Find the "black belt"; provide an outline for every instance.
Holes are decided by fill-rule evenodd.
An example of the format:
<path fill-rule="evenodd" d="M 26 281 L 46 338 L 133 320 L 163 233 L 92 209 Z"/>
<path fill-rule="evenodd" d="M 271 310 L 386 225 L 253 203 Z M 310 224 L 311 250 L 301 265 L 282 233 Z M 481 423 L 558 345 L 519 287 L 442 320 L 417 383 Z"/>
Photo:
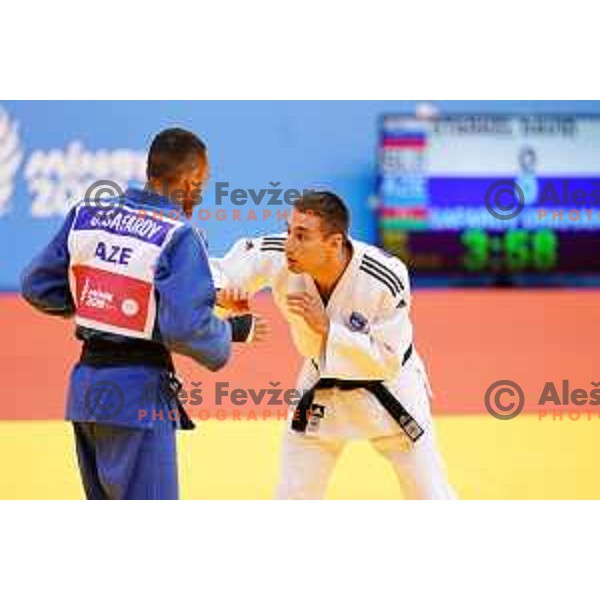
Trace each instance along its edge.
<path fill-rule="evenodd" d="M 84 340 L 79 363 L 94 367 L 143 366 L 155 367 L 166 371 L 166 377 L 161 382 L 174 400 L 179 414 L 180 427 L 184 430 L 194 429 L 195 425 L 187 413 L 179 398 L 179 393 L 182 386 L 175 374 L 175 367 L 170 353 L 164 345 L 146 340 L 129 340 L 122 342 L 114 342 L 93 338 Z"/>
<path fill-rule="evenodd" d="M 322 378 L 310 389 L 305 392 L 299 401 L 295 411 L 291 426 L 293 430 L 301 433 L 305 432 L 311 415 L 316 390 L 336 388 L 345 391 L 349 390 L 364 389 L 373 394 L 384 408 L 414 443 L 424 434 L 424 430 L 390 391 L 385 386 L 380 380 L 345 380 L 330 378 Z M 412 344 L 404 355 L 403 366 L 413 354 Z"/>
<path fill-rule="evenodd" d="M 106 367 L 139 365 L 156 367 L 171 371 L 175 370 L 170 353 L 165 346 L 159 343 L 145 340 L 129 340 L 121 342 L 116 342 L 95 338 L 84 339 L 81 353 L 80 362 L 89 366 Z"/>

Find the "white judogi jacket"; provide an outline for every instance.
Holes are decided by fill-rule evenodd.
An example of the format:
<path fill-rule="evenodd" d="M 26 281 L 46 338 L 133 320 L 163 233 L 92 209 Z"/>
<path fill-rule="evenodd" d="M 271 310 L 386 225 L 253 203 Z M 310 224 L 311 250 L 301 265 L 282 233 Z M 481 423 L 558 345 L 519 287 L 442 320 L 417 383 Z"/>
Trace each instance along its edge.
<path fill-rule="evenodd" d="M 288 293 L 306 291 L 320 298 L 315 282 L 308 274 L 295 274 L 288 269 L 284 252 L 285 234 L 239 240 L 223 258 L 210 258 L 216 288 L 237 287 L 252 294 L 266 287 L 271 287 L 276 304 L 290 324 L 292 336 L 298 351 L 306 359 L 297 380 L 297 388 L 302 391 L 311 388 L 321 377 L 349 380 L 380 379 L 422 428 L 427 430 L 430 424 L 429 385 L 424 365 L 414 349 L 411 358 L 402 366 L 403 357 L 413 342 L 413 330 L 409 315 L 411 299 L 408 272 L 402 261 L 373 246 L 350 239 L 354 252 L 351 260 L 332 293 L 325 309 L 331 323 L 326 345 L 303 319 L 288 311 L 286 297 Z M 323 410 L 314 411 L 323 417 L 311 419 L 306 434 L 337 438 L 371 438 L 402 433 L 401 429 L 372 394 L 362 389 L 348 391 L 334 390 L 317 390 L 315 401 Z"/>

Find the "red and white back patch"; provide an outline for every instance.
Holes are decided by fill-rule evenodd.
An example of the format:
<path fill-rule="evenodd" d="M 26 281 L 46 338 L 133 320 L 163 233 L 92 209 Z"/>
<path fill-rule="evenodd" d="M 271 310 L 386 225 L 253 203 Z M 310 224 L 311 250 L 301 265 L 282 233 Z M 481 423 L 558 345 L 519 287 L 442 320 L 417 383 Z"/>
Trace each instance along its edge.
<path fill-rule="evenodd" d="M 145 332 L 152 295 L 153 287 L 151 283 L 120 274 L 82 265 L 73 265 L 72 270 L 75 284 L 77 311 L 77 317 L 92 322 L 100 323 L 124 330 L 141 334 Z"/>

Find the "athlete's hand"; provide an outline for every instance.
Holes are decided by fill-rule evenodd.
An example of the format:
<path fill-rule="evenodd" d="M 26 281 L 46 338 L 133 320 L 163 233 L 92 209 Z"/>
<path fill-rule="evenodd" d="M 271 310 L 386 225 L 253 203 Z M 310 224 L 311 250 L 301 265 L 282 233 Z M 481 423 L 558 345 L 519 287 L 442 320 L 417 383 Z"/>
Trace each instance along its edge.
<path fill-rule="evenodd" d="M 224 288 L 217 291 L 216 298 L 216 305 L 229 311 L 233 314 L 246 314 L 250 312 L 249 298 L 249 294 L 237 288 Z"/>
<path fill-rule="evenodd" d="M 329 330 L 329 319 L 325 311 L 322 301 L 315 296 L 306 292 L 292 293 L 287 295 L 287 305 L 290 313 L 302 317 L 310 328 L 323 337 L 327 338 Z"/>

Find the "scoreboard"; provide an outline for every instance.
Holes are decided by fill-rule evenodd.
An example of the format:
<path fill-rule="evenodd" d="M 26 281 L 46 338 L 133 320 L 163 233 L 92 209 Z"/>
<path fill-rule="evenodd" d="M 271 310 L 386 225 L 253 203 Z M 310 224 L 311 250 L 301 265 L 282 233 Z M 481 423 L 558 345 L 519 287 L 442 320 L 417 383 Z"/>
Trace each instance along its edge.
<path fill-rule="evenodd" d="M 425 118 L 403 115 L 386 115 L 381 119 L 376 197 L 380 243 L 387 251 L 400 257 L 407 263 L 417 281 L 443 285 L 600 285 L 600 118 L 591 116 L 557 116 L 459 115 Z"/>

